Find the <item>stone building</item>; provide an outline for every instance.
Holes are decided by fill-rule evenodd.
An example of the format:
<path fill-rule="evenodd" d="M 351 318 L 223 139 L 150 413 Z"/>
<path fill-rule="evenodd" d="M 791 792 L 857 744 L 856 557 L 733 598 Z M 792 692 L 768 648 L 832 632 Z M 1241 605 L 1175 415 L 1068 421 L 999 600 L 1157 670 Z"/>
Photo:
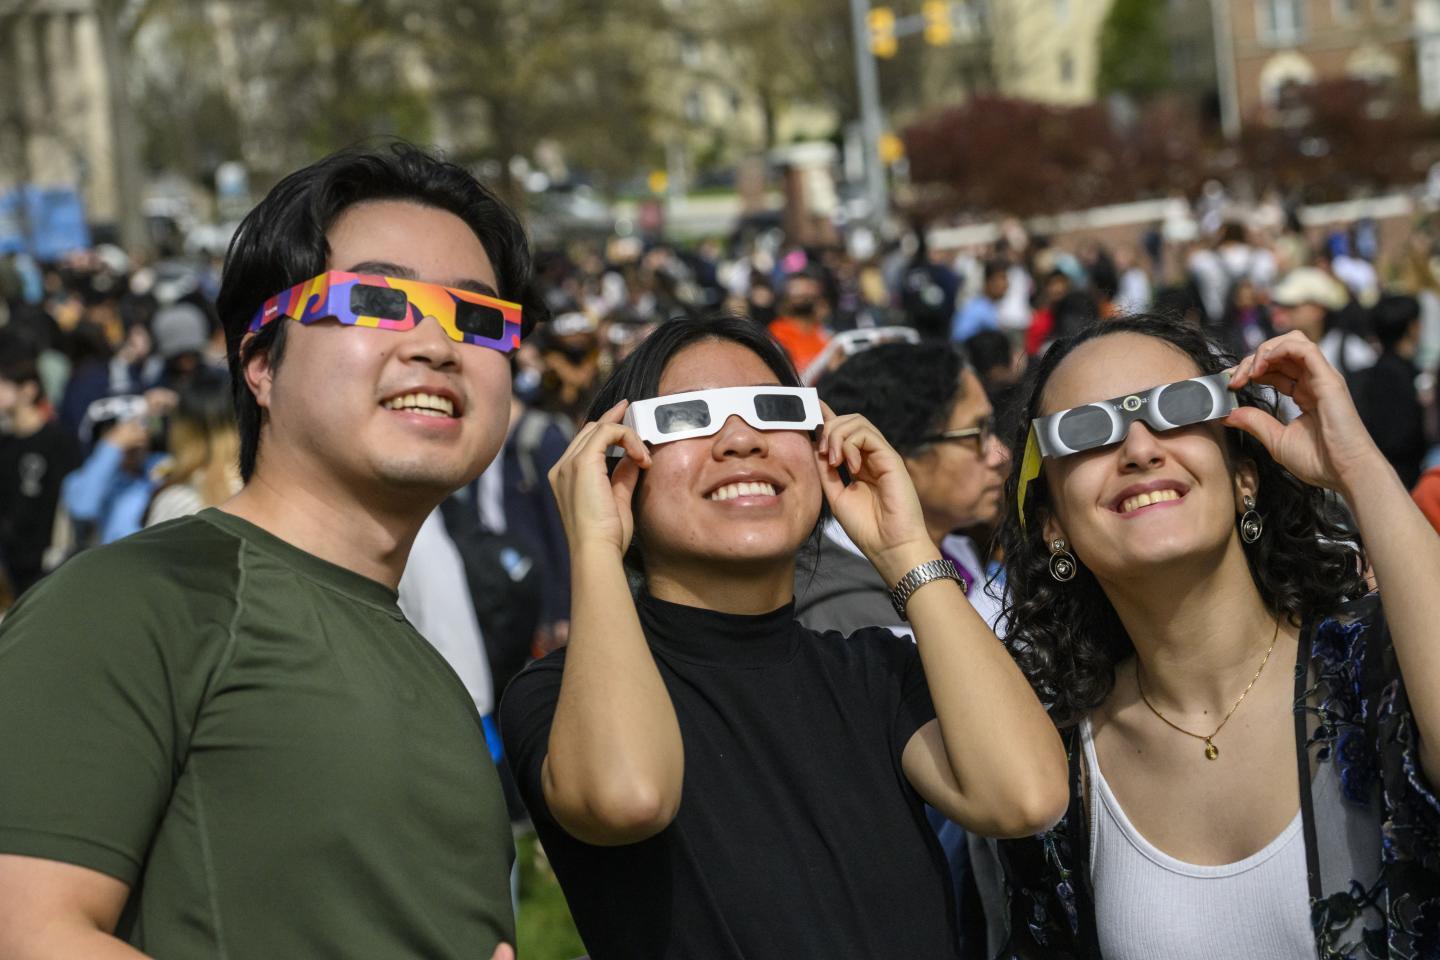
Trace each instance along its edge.
<path fill-rule="evenodd" d="M 0 0 L 0 192 L 21 183 L 78 188 L 92 222 L 116 223 L 122 215 L 110 79 L 106 68 L 104 25 L 92 0 Z"/>

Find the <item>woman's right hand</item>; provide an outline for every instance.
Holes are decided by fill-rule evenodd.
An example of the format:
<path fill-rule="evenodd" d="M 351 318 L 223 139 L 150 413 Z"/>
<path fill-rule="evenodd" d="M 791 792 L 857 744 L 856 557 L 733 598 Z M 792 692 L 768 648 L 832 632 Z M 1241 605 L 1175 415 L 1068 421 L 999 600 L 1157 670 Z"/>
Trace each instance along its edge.
<path fill-rule="evenodd" d="M 634 522 L 631 501 L 642 469 L 651 466 L 651 454 L 635 431 L 621 423 L 628 401 L 621 401 L 595 421 L 585 424 L 548 475 L 572 552 L 588 546 L 611 545 L 623 556 L 633 536 Z M 606 456 L 612 445 L 624 448 L 625 456 L 612 474 L 607 471 Z"/>

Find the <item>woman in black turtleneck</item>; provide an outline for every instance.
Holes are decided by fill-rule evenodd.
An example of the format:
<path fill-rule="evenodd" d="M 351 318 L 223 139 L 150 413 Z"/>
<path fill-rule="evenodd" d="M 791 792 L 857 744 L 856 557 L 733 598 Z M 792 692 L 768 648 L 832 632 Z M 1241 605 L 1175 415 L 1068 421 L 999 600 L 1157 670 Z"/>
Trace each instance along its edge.
<path fill-rule="evenodd" d="M 956 956 L 955 922 L 944 860 L 923 812 L 927 801 L 967 829 L 993 836 L 1023 836 L 1048 827 L 1064 812 L 1067 770 L 1059 739 L 1028 684 L 952 579 L 933 579 L 914 591 L 905 607 L 916 643 L 877 628 L 844 636 L 809 632 L 793 619 L 793 577 L 797 550 L 817 527 L 823 500 L 889 585 L 939 558 L 902 461 L 865 419 L 830 415 L 816 438 L 806 431 L 759 429 L 735 415 L 712 435 L 647 446 L 622 420 L 627 402 L 712 388 L 799 383 L 781 351 L 748 319 L 667 322 L 616 370 L 591 409 L 595 413 L 550 475 L 571 547 L 573 589 L 570 646 L 528 667 L 510 686 L 501 708 L 502 733 L 515 777 L 593 960 L 668 958 L 901 958 L 923 960 Z M 637 598 L 629 590 L 626 567 L 644 583 Z M 624 448 L 619 464 L 606 467 L 610 447 Z"/>

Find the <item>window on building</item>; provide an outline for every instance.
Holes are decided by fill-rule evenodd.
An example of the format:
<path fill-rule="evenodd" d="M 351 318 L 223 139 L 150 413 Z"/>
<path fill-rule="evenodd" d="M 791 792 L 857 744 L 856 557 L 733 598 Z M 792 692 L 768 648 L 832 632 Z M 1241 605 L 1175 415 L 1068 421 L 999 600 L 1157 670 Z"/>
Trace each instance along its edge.
<path fill-rule="evenodd" d="M 702 58 L 702 51 L 698 42 L 693 37 L 683 37 L 680 41 L 680 58 L 684 67 L 694 70 L 700 66 Z"/>
<path fill-rule="evenodd" d="M 1054 19 L 1060 23 L 1067 23 L 1070 18 L 1070 4 L 1069 0 L 1052 0 Z"/>
<path fill-rule="evenodd" d="M 684 114 L 687 121 L 693 124 L 703 124 L 705 117 L 704 104 L 702 96 L 699 90 L 693 89 L 687 93 L 684 103 Z"/>
<path fill-rule="evenodd" d="M 1332 4 L 1334 17 L 1337 23 L 1348 24 L 1356 20 L 1360 12 L 1360 0 L 1333 0 Z"/>
<path fill-rule="evenodd" d="M 1305 0 L 1259 0 L 1256 5 L 1257 16 L 1259 20 L 1259 32 L 1262 42 L 1274 45 L 1291 45 L 1299 43 L 1305 36 L 1305 21 L 1304 14 Z"/>
<path fill-rule="evenodd" d="M 1061 54 L 1059 62 L 1059 72 L 1061 84 L 1067 87 L 1072 85 L 1074 77 L 1074 64 L 1073 55 L 1070 51 L 1066 51 Z"/>
<path fill-rule="evenodd" d="M 1440 111 L 1440 37 L 1425 37 L 1420 42 L 1419 67 L 1419 83 L 1422 108 L 1431 112 Z"/>
<path fill-rule="evenodd" d="M 1377 14 L 1384 17 L 1393 17 L 1399 10 L 1400 5 L 1399 0 L 1375 0 L 1375 6 Z"/>

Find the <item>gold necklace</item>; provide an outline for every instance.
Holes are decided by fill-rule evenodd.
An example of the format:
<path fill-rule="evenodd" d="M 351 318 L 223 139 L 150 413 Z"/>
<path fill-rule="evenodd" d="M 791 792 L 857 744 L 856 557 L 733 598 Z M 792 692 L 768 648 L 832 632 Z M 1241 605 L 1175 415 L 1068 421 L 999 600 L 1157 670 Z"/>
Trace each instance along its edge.
<path fill-rule="evenodd" d="M 1144 702 L 1157 717 L 1173 729 L 1188 736 L 1205 741 L 1205 757 L 1210 760 L 1218 759 L 1219 751 L 1212 741 L 1225 725 L 1251 690 L 1263 671 L 1278 639 L 1280 621 L 1277 617 L 1274 636 L 1253 678 L 1214 731 L 1208 736 L 1188 731 L 1169 720 L 1153 705 L 1146 695 L 1141 681 L 1140 660 L 1137 654 L 1135 662 L 1135 672 L 1137 687 Z"/>

